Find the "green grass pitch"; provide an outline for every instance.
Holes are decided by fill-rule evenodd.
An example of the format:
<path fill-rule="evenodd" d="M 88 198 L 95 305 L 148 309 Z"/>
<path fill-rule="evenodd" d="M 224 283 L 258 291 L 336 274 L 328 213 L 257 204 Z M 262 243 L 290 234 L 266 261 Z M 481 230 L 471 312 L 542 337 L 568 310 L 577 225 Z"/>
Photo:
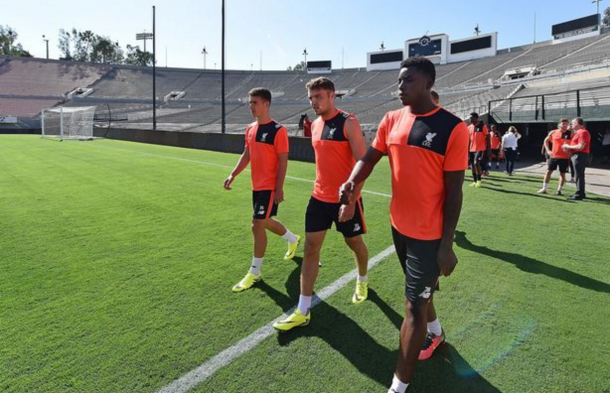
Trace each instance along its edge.
<path fill-rule="evenodd" d="M 284 262 L 285 241 L 270 235 L 261 284 L 249 291 L 235 295 L 230 289 L 247 271 L 251 256 L 251 198 L 249 172 L 241 174 L 231 191 L 223 190 L 222 183 L 237 160 L 236 155 L 107 140 L 56 143 L 33 136 L 0 136 L 0 392 L 155 392 L 274 319 L 298 302 L 300 259 Z M 540 179 L 493 174 L 480 189 L 464 188 L 464 205 L 455 245 L 460 263 L 451 278 L 443 278 L 435 303 L 448 340 L 431 360 L 419 364 L 410 392 L 610 392 L 610 347 L 606 339 L 610 317 L 610 246 L 608 239 L 609 200 L 598 196 L 577 204 L 558 197 L 535 195 Z M 403 309 L 404 278 L 394 254 L 370 271 L 371 300 L 357 306 L 351 304 L 352 283 L 312 310 L 311 326 L 269 338 L 193 389 L 197 392 L 386 392 L 394 369 Z M 290 161 L 287 180 L 278 218 L 295 233 L 304 234 L 304 214 L 315 174 L 314 165 Z M 366 239 L 371 257 L 390 247 L 389 198 L 365 193 Z M 355 267 L 341 236 L 332 230 L 326 238 L 317 288 L 321 289 Z M 381 162 L 365 188 L 380 193 L 391 193 L 387 160 Z"/>

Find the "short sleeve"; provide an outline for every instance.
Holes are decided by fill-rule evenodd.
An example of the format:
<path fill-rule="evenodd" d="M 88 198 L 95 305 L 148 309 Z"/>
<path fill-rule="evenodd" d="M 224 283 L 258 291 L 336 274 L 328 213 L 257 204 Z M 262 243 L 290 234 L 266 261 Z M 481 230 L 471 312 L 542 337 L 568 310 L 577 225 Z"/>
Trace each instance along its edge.
<path fill-rule="evenodd" d="M 483 125 L 483 133 L 485 136 L 489 135 L 489 131 L 486 125 Z"/>
<path fill-rule="evenodd" d="M 455 171 L 466 170 L 468 166 L 468 152 L 469 132 L 465 122 L 461 122 L 453 129 L 449 139 L 445 156 L 443 167 L 443 171 Z"/>
<path fill-rule="evenodd" d="M 277 154 L 288 153 L 289 151 L 289 144 L 288 140 L 287 131 L 285 127 L 281 127 L 276 136 L 274 143 Z"/>
<path fill-rule="evenodd" d="M 388 130 L 389 132 L 389 118 L 387 113 L 386 113 L 380 123 L 377 131 L 376 136 L 371 145 L 374 148 L 384 154 L 387 154 L 387 143 L 386 145 Z"/>

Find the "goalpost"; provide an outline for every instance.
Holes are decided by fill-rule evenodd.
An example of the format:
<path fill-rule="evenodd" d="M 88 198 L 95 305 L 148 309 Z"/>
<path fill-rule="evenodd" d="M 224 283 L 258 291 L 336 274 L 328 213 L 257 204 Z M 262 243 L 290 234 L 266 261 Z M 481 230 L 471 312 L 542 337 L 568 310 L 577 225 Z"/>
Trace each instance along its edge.
<path fill-rule="evenodd" d="M 41 121 L 42 137 L 45 138 L 62 140 L 67 139 L 90 140 L 95 138 L 93 134 L 95 106 L 89 106 L 87 107 L 56 107 L 43 110 L 41 114 Z"/>

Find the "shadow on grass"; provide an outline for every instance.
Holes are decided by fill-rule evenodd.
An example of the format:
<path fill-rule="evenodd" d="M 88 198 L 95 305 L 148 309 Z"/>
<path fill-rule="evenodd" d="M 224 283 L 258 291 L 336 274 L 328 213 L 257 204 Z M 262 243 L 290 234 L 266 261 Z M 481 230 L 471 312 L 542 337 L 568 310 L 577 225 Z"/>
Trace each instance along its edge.
<path fill-rule="evenodd" d="M 278 334 L 277 339 L 280 346 L 288 346 L 293 341 L 303 337 L 317 337 L 323 339 L 331 347 L 346 358 L 358 371 L 383 386 L 389 386 L 395 369 L 398 351 L 389 349 L 379 343 L 357 323 L 340 311 L 325 302 L 321 302 L 312 311 L 312 319 L 309 326 Z M 431 360 L 418 364 L 411 392 L 469 392 L 500 393 L 500 391 L 479 375 L 451 345 L 445 343 Z M 378 296 L 374 290 L 369 290 L 369 301 L 374 303 L 396 328 L 396 346 L 398 346 L 398 331 L 404 318 Z"/>
<path fill-rule="evenodd" d="M 455 243 L 458 247 L 510 263 L 514 265 L 522 271 L 534 274 L 542 274 L 548 277 L 564 281 L 582 288 L 604 293 L 610 293 L 610 284 L 605 283 L 560 267 L 555 266 L 520 254 L 503 251 L 494 250 L 484 246 L 479 246 L 474 244 L 466 237 L 466 233 L 456 230 Z"/>
<path fill-rule="evenodd" d="M 292 260 L 296 266 L 289 275 L 285 284 L 286 292 L 288 296 L 267 284 L 264 279 L 255 286 L 255 288 L 263 291 L 285 311 L 293 307 L 298 303 L 300 292 L 300 277 L 302 261 L 302 257 L 296 255 Z"/>
<path fill-rule="evenodd" d="M 483 188 L 489 190 L 508 194 L 526 196 L 537 198 L 542 198 L 546 200 L 552 201 L 556 201 L 571 204 L 576 202 L 567 200 L 565 196 L 559 196 L 553 197 L 553 196 L 537 194 L 534 190 L 532 193 L 526 192 L 515 191 L 502 188 L 494 188 L 499 186 L 487 183 L 487 184 L 483 183 Z"/>

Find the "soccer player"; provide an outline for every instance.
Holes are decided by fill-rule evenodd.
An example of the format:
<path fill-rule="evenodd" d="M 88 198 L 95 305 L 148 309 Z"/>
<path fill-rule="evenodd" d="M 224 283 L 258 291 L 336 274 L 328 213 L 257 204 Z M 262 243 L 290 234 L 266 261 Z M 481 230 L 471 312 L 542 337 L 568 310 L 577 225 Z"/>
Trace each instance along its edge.
<path fill-rule="evenodd" d="M 277 215 L 278 206 L 284 199 L 283 187 L 286 173 L 289 148 L 286 128 L 272 119 L 269 114 L 271 99 L 271 92 L 264 88 L 254 88 L 249 93 L 249 103 L 250 111 L 257 120 L 246 127 L 245 136 L 245 148 L 236 165 L 224 183 L 224 188 L 230 190 L 234 179 L 251 163 L 252 197 L 253 207 L 252 231 L 254 238 L 254 250 L 250 270 L 243 279 L 231 288 L 235 292 L 239 292 L 249 289 L 257 282 L 261 280 L 261 269 L 267 245 L 267 229 L 288 242 L 288 250 L 284 257 L 285 261 L 293 258 L 300 241 L 300 236 L 294 234 L 290 231 L 280 222 L 272 217 Z"/>
<path fill-rule="evenodd" d="M 400 347 L 395 375 L 389 392 L 403 393 L 411 381 L 417 360 L 429 358 L 436 348 L 444 342 L 444 332 L 435 316 L 432 304 L 433 293 L 437 287 L 440 275 L 449 276 L 457 265 L 457 258 L 452 248 L 454 236 L 462 205 L 462 187 L 467 166 L 469 133 L 466 124 L 457 117 L 431 102 L 430 91 L 434 83 L 436 74 L 434 64 L 424 57 L 411 57 L 402 62 L 398 80 L 399 95 L 404 108 L 386 114 L 379 125 L 376 137 L 364 158 L 357 163 L 348 180 L 341 188 L 341 200 L 345 203 L 351 202 L 364 181 L 385 154 L 389 157 L 392 181 L 392 196 L 390 214 L 394 242 L 399 261 L 406 277 L 405 292 L 406 313 L 400 332 Z M 431 317 L 437 320 L 427 324 Z"/>
<path fill-rule="evenodd" d="M 309 324 L 311 316 L 310 311 L 314 287 L 319 268 L 320 251 L 327 232 L 334 222 L 336 228 L 343 236 L 345 242 L 354 254 L 358 271 L 355 291 L 351 301 L 356 304 L 363 302 L 368 296 L 368 249 L 362 237 L 366 230 L 360 193 L 363 183 L 356 188 L 354 198 L 347 204 L 342 205 L 339 201 L 339 188 L 348 178 L 356 162 L 364 156 L 366 147 L 362 131 L 357 118 L 353 115 L 335 107 L 335 88 L 333 82 L 325 76 L 310 80 L 307 85 L 308 95 L 312 108 L 319 117 L 312 123 L 312 144 L 315 152 L 316 164 L 316 178 L 312 195 L 306 210 L 305 224 L 306 228 L 304 255 L 301 274 L 301 291 L 297 308 L 292 314 L 285 319 L 274 324 L 275 328 L 282 331 Z"/>
<path fill-rule="evenodd" d="M 565 175 L 568 170 L 569 153 L 563 150 L 562 147 L 565 143 L 569 144 L 573 134 L 569 128 L 570 124 L 568 119 L 561 119 L 558 124 L 558 128 L 549 134 L 544 141 L 544 146 L 546 153 L 549 157 L 547 161 L 547 170 L 543 182 L 543 187 L 537 192 L 540 194 L 547 194 L 547 189 L 553 172 L 557 169 L 559 169 L 559 184 L 555 195 L 562 195 L 562 189 L 565 183 Z M 548 145 L 552 143 L 552 148 Z"/>
<path fill-rule="evenodd" d="M 474 187 L 480 187 L 483 170 L 482 163 L 486 154 L 489 155 L 490 149 L 490 141 L 489 132 L 485 124 L 479 121 L 479 116 L 476 112 L 470 113 L 470 119 L 471 123 L 468 127 L 470 138 L 470 148 L 469 148 L 472 165 L 472 169 L 473 183 L 469 186 Z"/>
<path fill-rule="evenodd" d="M 571 121 L 572 129 L 576 132 L 573 136 L 570 144 L 564 144 L 562 147 L 564 151 L 571 153 L 571 160 L 575 168 L 576 194 L 567 198 L 571 200 L 582 200 L 586 198 L 585 187 L 585 171 L 589 158 L 591 139 L 590 132 L 584 128 L 584 119 L 577 117 Z"/>
<path fill-rule="evenodd" d="M 498 130 L 496 125 L 492 125 L 491 128 L 490 139 L 491 147 L 491 151 L 496 161 L 496 169 L 499 169 L 500 157 L 501 134 Z M 489 168 L 493 167 L 492 166 L 491 159 L 489 163 Z"/>

